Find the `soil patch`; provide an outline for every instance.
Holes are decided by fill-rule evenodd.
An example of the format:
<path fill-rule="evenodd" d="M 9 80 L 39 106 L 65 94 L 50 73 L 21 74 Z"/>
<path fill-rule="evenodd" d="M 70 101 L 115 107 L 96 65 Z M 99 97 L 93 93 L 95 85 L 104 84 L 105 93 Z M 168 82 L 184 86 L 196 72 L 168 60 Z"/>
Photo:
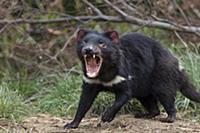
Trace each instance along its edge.
<path fill-rule="evenodd" d="M 150 119 L 151 120 L 145 119 L 137 119 L 132 115 L 120 115 L 115 118 L 115 120 L 110 123 L 104 123 L 100 125 L 102 126 L 97 126 L 99 122 L 100 117 L 88 117 L 84 118 L 79 126 L 79 128 L 75 129 L 62 129 L 65 124 L 70 122 L 72 118 L 65 118 L 55 117 L 48 114 L 36 114 L 38 115 L 32 117 L 26 118 L 23 122 L 19 124 L 15 124 L 3 121 L 2 119 L 0 122 L 0 133 L 1 131 L 10 132 L 20 132 L 41 133 L 62 133 L 66 132 L 75 133 L 92 133 L 96 132 L 105 133 L 155 133 L 200 133 L 200 123 L 197 122 L 193 120 L 190 120 L 179 118 L 173 123 L 163 123 L 158 120 L 160 118 L 155 118 L 154 120 Z M 159 117 L 163 117 L 163 114 L 162 116 Z"/>

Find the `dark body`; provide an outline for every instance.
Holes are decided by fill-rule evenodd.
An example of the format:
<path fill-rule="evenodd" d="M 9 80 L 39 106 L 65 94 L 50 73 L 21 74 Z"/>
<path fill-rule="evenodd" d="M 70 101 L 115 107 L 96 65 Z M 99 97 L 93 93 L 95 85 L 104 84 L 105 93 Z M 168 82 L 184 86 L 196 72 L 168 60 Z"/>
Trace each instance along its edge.
<path fill-rule="evenodd" d="M 160 121 L 166 122 L 174 122 L 176 115 L 175 103 L 176 91 L 179 90 L 187 97 L 193 101 L 200 102 L 200 95 L 195 90 L 193 85 L 189 81 L 186 75 L 179 67 L 179 62 L 168 50 L 164 48 L 156 41 L 143 35 L 136 33 L 130 33 L 123 36 L 119 39 L 116 31 L 111 32 L 99 33 L 95 31 L 80 30 L 77 36 L 77 53 L 83 65 L 84 78 L 82 88 L 82 93 L 78 109 L 74 120 L 70 123 L 65 125 L 65 128 L 74 128 L 78 127 L 79 123 L 91 106 L 98 93 L 102 91 L 109 91 L 115 94 L 115 99 L 113 103 L 103 114 L 101 118 L 103 122 L 109 122 L 113 120 L 116 114 L 124 104 L 133 97 L 139 100 L 148 113 L 135 115 L 138 117 L 152 118 L 160 114 L 160 112 L 157 104 L 158 100 L 162 104 L 168 115 L 168 116 Z M 83 57 L 84 54 L 89 54 L 84 51 L 86 47 L 90 47 L 90 54 L 98 54 L 103 59 L 98 75 L 95 77 L 88 77 L 85 65 L 86 63 Z M 102 44 L 104 44 L 102 48 Z"/>

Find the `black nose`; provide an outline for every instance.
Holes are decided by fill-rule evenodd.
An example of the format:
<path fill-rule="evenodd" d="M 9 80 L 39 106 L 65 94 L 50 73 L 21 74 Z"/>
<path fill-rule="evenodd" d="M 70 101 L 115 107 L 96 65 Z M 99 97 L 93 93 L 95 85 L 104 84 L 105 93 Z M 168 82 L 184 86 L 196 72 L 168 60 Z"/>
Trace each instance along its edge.
<path fill-rule="evenodd" d="M 82 49 L 82 53 L 85 54 L 94 54 L 94 50 L 90 47 L 86 47 Z"/>

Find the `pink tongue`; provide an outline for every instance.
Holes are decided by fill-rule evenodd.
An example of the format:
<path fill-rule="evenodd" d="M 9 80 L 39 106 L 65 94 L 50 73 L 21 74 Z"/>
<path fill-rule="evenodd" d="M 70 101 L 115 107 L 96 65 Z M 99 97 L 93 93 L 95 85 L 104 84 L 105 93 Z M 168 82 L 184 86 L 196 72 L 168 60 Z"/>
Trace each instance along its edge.
<path fill-rule="evenodd" d="M 87 74 L 89 77 L 93 77 L 97 76 L 98 72 L 98 67 L 95 59 L 89 59 L 86 66 L 87 68 Z"/>

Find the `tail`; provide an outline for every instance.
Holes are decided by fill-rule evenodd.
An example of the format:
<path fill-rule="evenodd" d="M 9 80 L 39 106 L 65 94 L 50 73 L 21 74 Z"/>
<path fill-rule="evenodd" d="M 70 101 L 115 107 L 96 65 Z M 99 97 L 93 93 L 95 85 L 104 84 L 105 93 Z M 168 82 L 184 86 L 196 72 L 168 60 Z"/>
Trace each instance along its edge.
<path fill-rule="evenodd" d="M 180 73 L 180 92 L 185 96 L 191 100 L 196 102 L 200 103 L 200 93 L 198 93 L 195 89 L 194 85 L 190 82 L 185 72 L 183 71 L 181 72 Z"/>

